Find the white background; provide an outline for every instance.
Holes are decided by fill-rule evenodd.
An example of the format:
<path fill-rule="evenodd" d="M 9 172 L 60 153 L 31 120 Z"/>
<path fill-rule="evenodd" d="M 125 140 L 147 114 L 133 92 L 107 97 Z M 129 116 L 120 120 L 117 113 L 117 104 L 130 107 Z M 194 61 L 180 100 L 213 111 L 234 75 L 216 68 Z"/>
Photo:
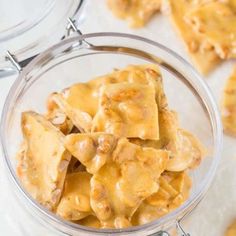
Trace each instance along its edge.
<path fill-rule="evenodd" d="M 188 220 L 187 227 L 187 231 L 193 236 L 222 236 L 227 226 L 236 216 L 236 139 L 224 136 L 224 147 L 221 162 L 216 175 L 215 180 L 207 195 Z M 167 16 L 159 15 L 153 18 L 146 28 L 135 30 L 128 28 L 126 23 L 115 18 L 113 16 L 107 8 L 104 0 L 91 0 L 86 10 L 86 15 L 81 27 L 83 33 L 107 31 L 113 31 L 131 33 L 143 36 L 163 44 L 175 51 L 187 60 L 190 60 L 184 49 L 183 44 L 173 28 Z M 27 221 L 22 224 L 24 213 L 18 206 L 19 203 L 14 201 L 9 185 L 4 173 L 4 166 L 1 157 L 0 162 L 0 236 L 17 236 L 46 235 L 50 236 L 53 234 L 44 229 L 39 229 L 35 230 L 33 223 Z M 211 89 L 218 104 L 220 99 L 225 81 L 232 71 L 234 61 L 221 64 L 213 73 L 204 79 Z M 15 78 L 15 76 L 0 80 L 0 110 L 1 110 L 6 96 Z M 24 226 L 28 223 L 28 227 Z"/>

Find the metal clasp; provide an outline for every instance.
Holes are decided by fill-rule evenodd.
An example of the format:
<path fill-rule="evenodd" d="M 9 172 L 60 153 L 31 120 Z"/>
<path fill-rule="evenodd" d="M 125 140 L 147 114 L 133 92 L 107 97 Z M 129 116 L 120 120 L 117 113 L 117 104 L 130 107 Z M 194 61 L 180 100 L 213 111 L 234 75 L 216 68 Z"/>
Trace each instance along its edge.
<path fill-rule="evenodd" d="M 76 26 L 76 20 L 73 20 L 70 18 L 67 19 L 68 23 L 68 24 L 66 28 L 66 34 L 60 39 L 62 40 L 70 36 L 71 34 L 76 32 L 79 35 L 83 35 L 83 34 L 80 29 Z M 93 45 L 89 43 L 84 39 L 80 40 L 79 41 L 79 45 L 82 45 L 84 43 L 89 46 L 93 46 Z"/>
<path fill-rule="evenodd" d="M 78 28 L 75 23 L 76 21 L 77 20 L 73 20 L 70 18 L 67 19 L 68 23 L 68 24 L 66 28 L 66 35 L 65 35 L 61 38 L 63 39 L 69 36 L 73 33 L 76 32 L 80 35 L 82 35 L 82 33 Z"/>
<path fill-rule="evenodd" d="M 183 229 L 180 223 L 180 221 L 176 221 L 176 225 L 177 235 L 180 236 L 190 236 L 190 234 L 186 233 Z M 165 231 L 160 231 L 158 232 L 147 236 L 171 236 L 171 234 Z"/>
<path fill-rule="evenodd" d="M 179 221 L 177 221 L 176 224 L 177 231 L 180 236 L 190 236 L 190 234 L 185 232 L 182 227 Z"/>
<path fill-rule="evenodd" d="M 12 64 L 17 70 L 19 72 L 23 71 L 22 70 L 22 68 L 20 64 L 15 57 L 15 56 L 8 51 L 7 50 L 6 60 L 9 60 Z"/>
<path fill-rule="evenodd" d="M 23 67 L 25 67 L 31 60 L 37 56 L 38 55 L 35 55 L 22 61 L 18 61 L 15 55 L 13 54 L 9 51 L 7 51 L 6 54 L 6 60 L 9 60 L 11 63 L 16 69 L 19 73 L 22 71 Z M 76 20 L 71 20 L 73 19 L 69 18 L 66 20 L 68 21 L 68 25 L 66 27 L 66 32 L 64 36 L 60 39 L 62 40 L 68 37 L 73 33 L 75 32 L 79 34 L 77 35 L 82 35 L 82 33 L 76 25 L 76 23 L 75 25 Z M 93 45 L 89 43 L 85 40 L 83 39 L 78 41 L 79 45 L 86 44 L 87 46 L 91 46 Z"/>

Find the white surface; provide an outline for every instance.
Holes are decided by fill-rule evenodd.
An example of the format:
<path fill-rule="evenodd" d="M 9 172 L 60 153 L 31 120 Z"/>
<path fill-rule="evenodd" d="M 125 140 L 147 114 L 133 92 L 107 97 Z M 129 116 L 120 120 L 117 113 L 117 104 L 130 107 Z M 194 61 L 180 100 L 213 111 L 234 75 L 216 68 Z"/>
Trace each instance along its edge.
<path fill-rule="evenodd" d="M 224 141 L 224 148 L 221 162 L 214 182 L 206 197 L 188 219 L 184 225 L 191 236 L 222 236 L 226 227 L 236 215 L 236 140 L 225 136 Z M 113 17 L 105 5 L 105 1 L 97 0 L 92 0 L 87 11 L 87 16 L 81 28 L 83 33 L 106 31 L 114 31 L 132 33 L 146 37 L 159 42 L 174 50 L 188 60 L 189 59 L 185 51 L 182 43 L 176 34 L 167 17 L 159 15 L 153 19 L 147 27 L 137 30 L 133 30 L 129 29 L 126 23 Z M 35 231 L 30 222 L 28 229 L 24 229 L 20 223 L 24 214 L 13 199 L 12 194 L 8 186 L 9 185 L 4 175 L 4 167 L 2 163 L 2 159 L 0 159 L 0 184 L 1 188 L 0 195 L 0 235 L 7 236 L 17 236 L 46 235 L 50 236 L 53 235 L 45 230 L 39 230 Z M 212 73 L 206 80 L 214 94 L 217 103 L 219 103 L 224 83 L 232 70 L 233 62 L 228 62 L 223 64 Z M 14 77 L 0 80 L 0 109 L 1 109 L 8 91 L 14 79 Z"/>

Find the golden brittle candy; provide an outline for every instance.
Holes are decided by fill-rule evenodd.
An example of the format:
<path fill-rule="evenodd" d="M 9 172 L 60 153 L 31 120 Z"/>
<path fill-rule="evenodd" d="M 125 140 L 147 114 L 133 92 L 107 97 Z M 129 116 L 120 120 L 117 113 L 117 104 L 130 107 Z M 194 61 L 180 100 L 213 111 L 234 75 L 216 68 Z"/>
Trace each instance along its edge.
<path fill-rule="evenodd" d="M 234 135 L 235 137 L 236 133 L 236 68 L 235 68 L 232 74 L 226 83 L 223 96 L 222 105 L 222 118 L 224 129 L 224 130 L 227 134 Z"/>
<path fill-rule="evenodd" d="M 216 53 L 213 47 L 204 36 L 197 33 L 189 25 L 186 21 L 185 16 L 187 14 L 197 5 L 205 1 L 201 1 L 197 2 L 192 0 L 189 1 L 187 0 L 167 0 L 170 10 L 171 18 L 179 33 L 185 43 L 187 47 L 188 52 L 192 59 L 194 64 L 201 73 L 206 74 L 212 69 L 221 61 L 219 57 Z"/>
<path fill-rule="evenodd" d="M 71 134 L 65 137 L 65 145 L 66 147 L 72 155 L 78 159 L 84 166 L 86 166 L 88 172 L 93 174 L 97 172 L 106 162 L 108 158 L 110 158 L 112 152 L 116 145 L 116 138 L 112 135 L 104 133 L 89 133 L 83 134 L 77 133 L 79 134 Z"/>
<path fill-rule="evenodd" d="M 114 71 L 113 72 L 103 76 L 98 77 L 93 80 L 92 79 L 89 83 L 94 87 L 98 87 L 102 85 L 117 83 L 125 82 L 134 83 L 147 84 L 151 84 L 154 82 L 152 81 L 157 81 L 161 76 L 160 72 L 157 65 L 153 64 L 149 64 L 145 65 L 146 64 L 142 65 L 130 65 L 122 69 L 114 69 Z"/>
<path fill-rule="evenodd" d="M 142 139 L 159 139 L 158 116 L 158 112 L 157 105 L 155 99 L 155 91 L 154 86 L 148 85 L 143 85 L 136 83 L 116 83 L 118 84 L 105 85 L 101 92 L 101 96 L 99 102 L 99 107 L 98 112 L 94 118 L 92 128 L 93 132 L 102 131 L 116 135 L 122 137 L 138 137 Z"/>
<path fill-rule="evenodd" d="M 101 226 L 100 222 L 96 216 L 95 216 L 92 215 L 88 216 L 76 222 L 77 223 L 84 226 L 95 228 L 101 228 Z"/>
<path fill-rule="evenodd" d="M 158 82 L 159 78 L 161 78 L 160 73 L 156 65 L 132 65 L 120 70 L 116 70 L 108 75 L 100 76 L 86 83 L 78 83 L 73 85 L 68 88 L 64 89 L 62 93 L 54 93 L 49 96 L 48 103 L 48 116 L 50 120 L 64 132 L 68 130 L 71 125 L 67 123 L 71 120 L 73 123 L 79 130 L 87 132 L 91 130 L 91 123 L 92 119 L 97 112 L 98 108 L 98 101 L 100 89 L 103 85 L 111 84 L 115 83 L 124 82 L 146 84 L 154 84 Z M 66 120 L 63 124 L 59 124 L 65 117 L 66 114 Z M 86 98 L 86 101 L 83 99 Z"/>
<path fill-rule="evenodd" d="M 60 111 L 60 109 L 53 99 L 54 93 L 53 93 L 48 97 L 47 104 L 47 109 L 46 118 L 56 127 L 60 129 L 60 130 L 63 134 L 67 134 L 70 133 L 73 128 L 73 125 L 71 121 L 61 109 Z"/>
<path fill-rule="evenodd" d="M 23 131 L 25 149 L 21 156 L 18 166 L 18 174 L 23 184 L 28 191 L 39 203 L 53 210 L 60 198 L 68 165 L 71 157 L 69 153 L 65 149 L 63 143 L 64 135 L 56 128 L 44 117 L 34 112 L 24 112 L 22 115 L 22 133 Z"/>
<path fill-rule="evenodd" d="M 236 234 L 236 221 L 234 221 L 227 229 L 225 233 L 225 236 L 235 236 Z"/>
<path fill-rule="evenodd" d="M 160 11 L 161 5 L 161 0 L 129 0 L 131 1 L 123 0 L 107 0 L 109 8 L 111 9 L 113 14 L 119 18 L 127 20 L 129 23 L 130 27 L 141 27 L 145 25 L 155 13 Z"/>
<path fill-rule="evenodd" d="M 206 4 L 201 5 L 195 8 L 186 15 L 186 19 L 189 24 L 191 24 L 195 31 L 203 35 L 207 38 L 207 39 L 214 47 L 216 52 L 222 59 L 231 58 L 236 58 L 236 0 L 228 0 L 226 1 L 212 1 Z"/>
<path fill-rule="evenodd" d="M 53 94 L 53 98 L 56 103 L 63 112 L 69 117 L 73 124 L 74 125 L 81 131 L 84 132 L 89 132 L 91 129 L 92 118 L 90 114 L 78 108 L 76 108 L 72 105 L 68 103 L 66 97 L 67 97 L 66 92 L 65 92 L 61 94 L 59 93 L 55 93 Z M 78 100 L 85 99 L 83 98 L 79 99 L 79 98 L 74 101 Z"/>
<path fill-rule="evenodd" d="M 112 82 L 105 76 L 100 78 L 100 77 L 90 81 L 86 83 L 78 83 L 73 85 L 68 88 L 64 89 L 61 93 L 54 93 L 49 97 L 48 106 L 49 111 L 55 110 L 55 105 L 67 115 L 78 129 L 84 132 L 89 132 L 91 128 L 91 124 L 93 116 L 97 113 L 98 102 L 99 88 L 104 84 Z"/>
<path fill-rule="evenodd" d="M 135 83 L 146 85 L 150 85 L 154 86 L 155 90 L 156 104 L 157 102 L 159 116 L 159 120 L 161 120 L 163 124 L 160 128 L 160 136 L 163 136 L 163 145 L 165 145 L 165 137 L 172 133 L 172 128 L 168 126 L 174 126 L 176 123 L 173 116 L 172 112 L 167 109 L 168 107 L 167 99 L 165 95 L 162 80 L 161 74 L 157 65 L 151 64 L 146 65 L 130 65 L 121 70 L 116 69 L 111 73 L 107 75 L 99 77 L 89 82 L 94 87 L 99 88 L 103 85 L 118 83 L 124 82 Z"/>
<path fill-rule="evenodd" d="M 175 139 L 168 144 L 167 149 L 171 151 L 169 163 L 168 161 L 166 170 L 173 171 L 182 171 L 188 168 L 196 168 L 200 163 L 206 152 L 205 148 L 203 146 L 199 141 L 197 138 L 196 138 L 190 133 L 182 129 L 178 129 L 177 134 Z"/>
<path fill-rule="evenodd" d="M 182 171 L 189 168 L 196 168 L 200 163 L 206 153 L 205 149 L 198 139 L 188 132 L 184 130 L 179 128 L 177 116 L 174 112 L 168 110 L 164 110 L 159 117 L 160 140 L 154 140 L 129 139 L 131 142 L 144 147 L 151 147 L 157 149 L 163 148 L 170 151 L 170 159 L 168 162 L 166 169 L 170 171 Z"/>
<path fill-rule="evenodd" d="M 189 196 L 191 185 L 191 181 L 188 175 L 184 172 L 164 172 L 160 178 L 159 181 L 160 186 L 158 192 L 153 194 L 144 201 L 140 206 L 134 215 L 131 222 L 135 225 L 139 225 L 143 224 L 148 223 L 156 219 L 157 219 L 166 214 L 170 211 L 178 207 L 186 201 Z"/>
<path fill-rule="evenodd" d="M 56 109 L 52 111 L 47 113 L 46 116 L 47 119 L 56 127 L 64 134 L 66 135 L 66 134 L 70 133 L 73 128 L 73 125 L 71 121 L 66 115 L 66 114 L 59 109 Z"/>
<path fill-rule="evenodd" d="M 78 172 L 76 173 L 68 174 L 66 177 L 64 190 L 62 194 L 61 199 L 58 205 L 56 212 L 57 214 L 67 220 L 71 220 L 73 221 L 82 219 L 91 214 L 92 214 L 92 210 L 90 204 L 90 182 L 91 176 L 89 173 L 85 172 Z"/>
<path fill-rule="evenodd" d="M 169 210 L 172 209 L 176 208 L 182 204 L 189 196 L 189 192 L 191 188 L 191 182 L 190 178 L 187 174 L 186 172 L 168 172 L 168 171 L 163 173 L 159 180 L 160 187 L 158 192 L 154 194 L 145 200 L 148 204 L 161 208 L 165 208 Z"/>
<path fill-rule="evenodd" d="M 176 113 L 175 112 L 168 109 L 168 105 L 164 90 L 161 76 L 157 75 L 159 74 L 157 68 L 153 67 L 146 69 L 149 76 L 146 76 L 146 78 L 150 78 L 150 80 L 154 86 L 156 91 L 156 102 L 158 106 L 158 110 L 159 130 L 159 140 L 142 140 L 138 138 L 131 138 L 129 139 L 131 142 L 144 147 L 152 147 L 157 149 L 164 148 L 168 145 L 171 141 L 176 139 L 176 136 L 179 126 L 178 118 Z"/>
<path fill-rule="evenodd" d="M 162 79 L 158 66 L 153 64 L 148 64 L 146 65 L 130 65 L 126 67 L 123 69 L 116 69 L 111 73 L 104 76 L 102 76 L 95 78 L 96 79 L 90 81 L 89 83 L 94 89 L 98 90 L 104 85 L 119 83 L 125 82 L 132 83 L 136 83 L 146 85 L 151 85 L 155 87 L 156 99 L 158 106 L 159 109 L 166 108 L 167 106 L 167 100 L 165 96 L 163 88 Z"/>
<path fill-rule="evenodd" d="M 130 221 L 132 216 L 143 200 L 157 191 L 159 187 L 158 183 L 158 179 L 160 175 L 165 169 L 168 159 L 168 152 L 161 150 L 157 150 L 150 148 L 142 148 L 139 146 L 129 143 L 127 139 L 121 138 L 112 154 L 112 158 L 95 174 L 93 176 L 91 180 L 91 206 L 104 228 L 123 228 L 131 225 Z"/>
<path fill-rule="evenodd" d="M 132 65 L 120 70 L 115 70 L 110 74 L 98 77 L 86 83 L 75 84 L 60 93 L 54 93 L 49 97 L 46 118 L 30 111 L 22 114 L 22 129 L 24 136 L 23 144 L 18 154 L 18 173 L 23 183 L 35 199 L 65 219 L 85 226 L 99 228 L 123 228 L 147 223 L 158 218 L 181 205 L 188 197 L 191 185 L 191 181 L 185 172 L 176 172 L 197 166 L 204 154 L 204 150 L 196 138 L 191 134 L 181 129 L 175 112 L 169 110 L 160 73 L 158 67 L 154 65 Z M 62 133 L 69 134 L 65 137 Z"/>
<path fill-rule="evenodd" d="M 147 202 L 142 202 L 142 203 L 133 216 L 131 221 L 133 226 L 146 224 L 148 223 L 159 218 L 168 213 L 168 209 L 166 208 L 161 208 L 154 206 L 151 205 L 146 203 Z"/>

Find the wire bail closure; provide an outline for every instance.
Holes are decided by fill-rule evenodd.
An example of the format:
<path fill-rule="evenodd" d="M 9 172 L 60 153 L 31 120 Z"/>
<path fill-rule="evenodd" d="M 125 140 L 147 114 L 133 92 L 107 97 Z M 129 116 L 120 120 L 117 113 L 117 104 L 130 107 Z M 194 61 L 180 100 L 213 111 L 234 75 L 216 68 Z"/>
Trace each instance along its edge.
<path fill-rule="evenodd" d="M 177 222 L 176 220 L 176 225 L 177 235 L 182 236 L 190 236 L 190 234 L 185 232 L 182 227 L 180 223 L 180 220 L 178 220 Z M 158 232 L 147 236 L 171 236 L 171 234 L 166 231 L 160 231 Z"/>
<path fill-rule="evenodd" d="M 18 61 L 15 55 L 13 54 L 9 51 L 7 51 L 6 54 L 5 59 L 11 62 L 11 63 L 17 71 L 18 72 L 20 73 L 27 64 L 38 55 L 35 55 L 22 61 Z M 71 20 L 73 19 L 69 18 L 67 19 L 68 23 L 66 27 L 66 31 L 65 35 L 60 39 L 63 40 L 68 37 L 72 35 L 72 34 L 76 32 L 79 35 L 83 35 L 79 28 L 75 25 L 76 20 Z M 85 40 L 84 39 L 80 39 L 82 40 L 79 40 L 79 45 L 81 45 L 84 43 L 88 46 L 93 46 Z"/>
<path fill-rule="evenodd" d="M 190 234 L 185 232 L 182 227 L 179 220 L 178 222 L 177 220 L 176 224 L 177 232 L 178 234 L 179 232 L 180 236 L 190 236 Z"/>
<path fill-rule="evenodd" d="M 22 70 L 22 68 L 20 64 L 15 57 L 15 56 L 8 51 L 5 53 L 7 54 L 5 58 L 6 58 L 7 61 L 8 59 L 17 70 L 19 72 L 23 71 Z"/>

